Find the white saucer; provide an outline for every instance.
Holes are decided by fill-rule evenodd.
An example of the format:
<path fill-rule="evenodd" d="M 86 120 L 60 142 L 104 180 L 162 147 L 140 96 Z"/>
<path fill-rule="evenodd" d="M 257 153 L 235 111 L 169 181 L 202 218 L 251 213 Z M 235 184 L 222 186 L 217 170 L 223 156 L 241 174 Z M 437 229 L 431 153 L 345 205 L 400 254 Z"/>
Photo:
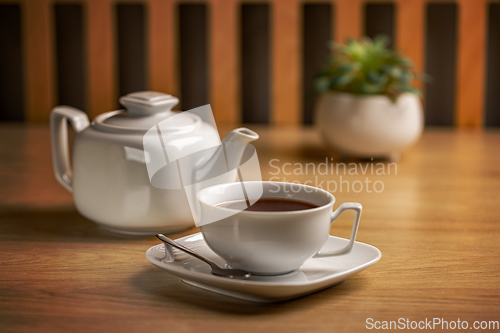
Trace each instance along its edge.
<path fill-rule="evenodd" d="M 146 251 L 146 258 L 155 265 L 183 279 L 186 283 L 215 292 L 229 296 L 256 302 L 275 302 L 287 300 L 306 295 L 337 284 L 341 282 L 348 277 L 376 263 L 381 257 L 381 252 L 375 247 L 356 241 L 350 254 L 326 258 L 311 258 L 297 271 L 285 275 L 275 276 L 252 276 L 246 279 L 233 279 L 213 275 L 209 266 L 203 262 L 178 250 L 174 249 L 175 262 L 165 252 L 164 243 L 152 247 Z M 179 243 L 196 251 L 223 267 L 226 263 L 206 245 L 201 232 L 175 240 Z M 341 248 L 347 244 L 347 239 L 330 236 L 323 250 Z"/>

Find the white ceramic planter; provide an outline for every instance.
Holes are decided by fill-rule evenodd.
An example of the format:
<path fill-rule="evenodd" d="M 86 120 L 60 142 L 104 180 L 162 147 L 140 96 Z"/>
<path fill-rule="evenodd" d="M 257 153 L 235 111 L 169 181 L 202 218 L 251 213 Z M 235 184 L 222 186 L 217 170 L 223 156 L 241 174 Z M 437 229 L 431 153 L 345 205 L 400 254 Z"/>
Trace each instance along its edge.
<path fill-rule="evenodd" d="M 315 115 L 315 123 L 329 145 L 343 154 L 361 157 L 370 157 L 397 158 L 401 152 L 416 142 L 419 138 L 423 129 L 423 113 L 420 100 L 416 95 L 409 93 L 402 94 L 394 103 L 385 95 L 365 96 L 331 92 L 321 95 L 316 106 Z"/>

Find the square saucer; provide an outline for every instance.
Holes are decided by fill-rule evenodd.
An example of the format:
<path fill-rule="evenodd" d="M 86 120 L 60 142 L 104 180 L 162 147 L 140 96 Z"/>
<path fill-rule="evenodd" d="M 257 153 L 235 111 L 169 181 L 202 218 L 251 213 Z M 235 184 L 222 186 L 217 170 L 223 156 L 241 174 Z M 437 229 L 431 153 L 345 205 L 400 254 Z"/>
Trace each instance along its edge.
<path fill-rule="evenodd" d="M 179 277 L 185 282 L 191 285 L 229 296 L 249 301 L 266 303 L 284 301 L 303 296 L 329 287 L 338 284 L 348 277 L 367 268 L 381 259 L 381 253 L 376 247 L 355 241 L 352 251 L 348 254 L 324 258 L 312 258 L 308 260 L 296 271 L 284 275 L 274 276 L 257 276 L 253 275 L 245 279 L 230 278 L 213 275 L 209 265 L 177 249 L 173 250 L 175 261 L 166 253 L 164 243 L 152 247 L 146 251 L 146 258 L 154 265 L 165 270 L 174 275 Z M 221 267 L 225 266 L 224 260 L 217 255 L 207 246 L 201 233 L 197 233 L 175 240 L 181 244 L 190 248 L 213 261 Z M 348 243 L 348 239 L 330 236 L 322 250 L 333 250 L 342 248 Z"/>

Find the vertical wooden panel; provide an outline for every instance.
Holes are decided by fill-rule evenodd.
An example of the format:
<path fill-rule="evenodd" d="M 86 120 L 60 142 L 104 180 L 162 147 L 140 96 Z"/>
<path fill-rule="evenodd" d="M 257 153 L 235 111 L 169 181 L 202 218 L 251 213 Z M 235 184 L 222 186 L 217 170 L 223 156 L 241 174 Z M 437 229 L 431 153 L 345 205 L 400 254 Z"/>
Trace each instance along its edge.
<path fill-rule="evenodd" d="M 301 67 L 300 36 L 300 6 L 297 0 L 284 1 L 278 0 L 273 0 L 272 5 L 272 96 L 271 118 L 273 124 L 282 125 L 295 125 L 302 122 L 302 104 L 300 71 Z"/>
<path fill-rule="evenodd" d="M 82 5 L 70 3 L 62 4 L 54 4 L 55 42 L 56 57 L 57 79 L 58 105 L 69 105 L 85 111 L 85 67 L 83 19 Z"/>
<path fill-rule="evenodd" d="M 192 3 L 179 4 L 179 37 L 180 41 L 179 45 L 180 57 L 180 86 L 181 106 L 183 110 L 187 110 L 201 106 L 209 103 L 208 92 L 208 43 L 209 33 L 207 30 L 208 22 L 207 4 Z"/>
<path fill-rule="evenodd" d="M 26 107 L 26 119 L 31 122 L 47 122 L 49 118 L 50 109 L 54 106 L 54 100 L 53 77 L 51 44 L 50 23 L 51 18 L 49 0 L 39 0 L 37 1 L 27 1 L 23 3 L 23 24 L 26 48 L 25 50 L 26 66 L 26 80 L 25 95 L 27 100 Z"/>
<path fill-rule="evenodd" d="M 333 41 L 339 41 L 337 38 L 337 30 L 338 26 L 337 22 L 338 18 L 338 13 L 337 6 L 335 0 L 332 0 L 331 3 L 330 15 L 331 19 L 330 28 L 330 40 Z"/>
<path fill-rule="evenodd" d="M 241 37 L 240 41 L 241 47 L 241 96 L 242 118 L 244 123 L 268 123 L 269 119 L 269 104 L 270 98 L 269 94 L 270 44 L 270 35 L 269 8 L 269 4 L 243 4 L 241 7 Z"/>
<path fill-rule="evenodd" d="M 239 105 L 238 71 L 237 40 L 238 25 L 237 22 L 237 2 L 233 0 L 219 0 L 215 1 L 210 1 L 210 87 L 210 100 L 215 118 L 218 124 L 233 124 L 241 121 L 241 111 Z"/>
<path fill-rule="evenodd" d="M 118 103 L 114 77 L 115 70 L 114 65 L 113 15 L 112 13 L 111 0 L 88 0 L 88 46 L 89 104 L 89 115 L 94 116 L 100 113 L 109 111 L 118 107 Z"/>
<path fill-rule="evenodd" d="M 368 3 L 364 5 L 365 18 L 364 22 L 365 24 L 364 31 L 364 35 L 368 36 L 373 39 L 376 36 L 381 34 L 386 35 L 391 39 L 389 45 L 391 48 L 394 44 L 394 15 L 395 7 L 393 3 L 387 3 Z"/>
<path fill-rule="evenodd" d="M 360 38 L 362 34 L 362 0 L 336 0 L 335 3 L 336 8 L 335 27 L 335 33 L 336 35 L 335 40 L 340 43 L 344 43 L 347 38 Z"/>
<path fill-rule="evenodd" d="M 19 4 L 4 4 L 0 3 L 0 103 L 0 121 L 24 121 L 23 80 L 23 66 L 21 26 L 21 10 Z"/>
<path fill-rule="evenodd" d="M 483 122 L 484 86 L 485 62 L 486 0 L 477 0 L 473 1 L 463 0 L 459 0 L 459 16 L 458 69 L 456 123 L 460 127 L 480 127 Z"/>
<path fill-rule="evenodd" d="M 326 59 L 329 53 L 327 45 L 328 41 L 332 39 L 332 20 L 333 4 L 325 3 L 312 3 L 303 5 L 303 18 L 302 39 L 303 41 L 302 54 L 303 59 L 302 64 L 302 85 L 303 107 L 303 118 L 305 124 L 311 124 L 313 120 L 314 107 L 316 102 L 317 95 L 314 89 L 314 79 L 318 72 L 326 67 Z"/>
<path fill-rule="evenodd" d="M 179 93 L 176 81 L 177 74 L 175 36 L 176 32 L 175 25 L 175 1 L 169 0 L 149 0 L 149 67 L 150 89 L 156 91 L 168 93 L 174 95 L 178 95 Z"/>
<path fill-rule="evenodd" d="M 488 7 L 489 16 L 488 21 L 488 46 L 487 77 L 486 100 L 485 126 L 500 126 L 500 44 L 500 2 L 495 3 L 490 3 Z"/>
<path fill-rule="evenodd" d="M 396 30 L 395 43 L 398 50 L 405 56 L 411 59 L 415 66 L 414 68 L 417 73 L 423 73 L 424 40 L 424 29 L 425 25 L 424 4 L 424 0 L 414 0 L 410 1 L 406 0 L 397 0 L 396 21 Z M 417 80 L 416 85 L 420 88 L 422 88 L 422 83 Z"/>
<path fill-rule="evenodd" d="M 456 75 L 457 28 L 457 7 L 456 3 L 433 3 L 428 4 L 426 10 L 427 17 L 426 38 L 426 59 L 425 70 L 433 79 L 425 85 L 426 90 L 425 111 L 425 124 L 435 126 L 452 126 L 455 120 L 456 98 Z"/>
<path fill-rule="evenodd" d="M 146 66 L 146 53 L 145 12 L 143 4 L 131 3 L 116 3 L 116 25 L 117 29 L 116 33 L 117 39 L 117 53 L 119 84 L 119 96 L 123 96 L 132 92 L 143 91 L 147 89 L 146 80 L 147 73 Z"/>

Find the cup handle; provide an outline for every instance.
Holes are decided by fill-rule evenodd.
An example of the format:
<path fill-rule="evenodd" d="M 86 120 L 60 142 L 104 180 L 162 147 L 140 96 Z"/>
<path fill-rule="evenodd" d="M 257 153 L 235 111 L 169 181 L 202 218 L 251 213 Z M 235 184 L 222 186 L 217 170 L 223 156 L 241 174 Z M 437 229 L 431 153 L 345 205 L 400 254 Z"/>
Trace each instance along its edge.
<path fill-rule="evenodd" d="M 339 206 L 338 209 L 333 212 L 331 216 L 331 224 L 345 211 L 351 210 L 355 212 L 354 222 L 350 239 L 348 244 L 343 248 L 339 250 L 324 252 L 318 251 L 312 258 L 318 258 L 327 257 L 349 253 L 351 251 L 355 241 L 359 224 L 360 219 L 362 210 L 362 205 L 359 203 L 347 202 L 349 203 L 344 203 Z"/>

